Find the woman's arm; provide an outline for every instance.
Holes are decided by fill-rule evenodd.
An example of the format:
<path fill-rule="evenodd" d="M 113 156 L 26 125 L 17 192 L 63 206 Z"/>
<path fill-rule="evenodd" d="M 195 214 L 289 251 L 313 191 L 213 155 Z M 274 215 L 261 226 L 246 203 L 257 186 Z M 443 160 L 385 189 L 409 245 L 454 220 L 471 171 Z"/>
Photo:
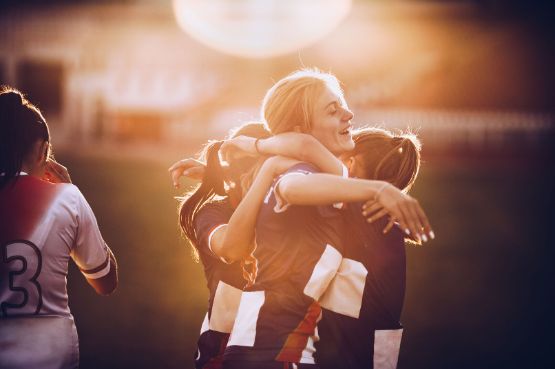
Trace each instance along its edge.
<path fill-rule="evenodd" d="M 307 175 L 287 175 L 282 178 L 276 188 L 276 194 L 283 199 L 285 203 L 297 205 L 322 205 L 340 202 L 352 202 L 374 200 L 378 202 L 391 217 L 391 222 L 398 221 L 407 234 L 411 235 L 420 241 L 420 239 L 427 240 L 426 234 L 433 234 L 426 215 L 420 206 L 417 200 L 406 194 L 387 182 L 381 181 L 347 178 L 321 173 L 312 173 Z"/>
<path fill-rule="evenodd" d="M 322 172 L 339 175 L 343 175 L 343 164 L 313 136 L 306 134 L 290 132 L 280 134 L 264 139 L 257 139 L 245 136 L 241 136 L 228 140 L 222 145 L 221 150 L 224 158 L 236 155 L 248 155 L 255 156 L 261 154 L 271 156 L 277 155 L 281 156 L 290 157 L 300 161 L 310 163 L 318 167 Z"/>
<path fill-rule="evenodd" d="M 252 252 L 255 234 L 254 232 L 257 216 L 261 205 L 275 177 L 296 163 L 294 160 L 282 157 L 271 157 L 264 162 L 250 188 L 247 192 L 234 212 L 227 225 L 219 229 L 212 238 L 211 243 L 211 249 L 218 256 L 222 258 L 227 262 L 233 262 L 245 258 Z"/>

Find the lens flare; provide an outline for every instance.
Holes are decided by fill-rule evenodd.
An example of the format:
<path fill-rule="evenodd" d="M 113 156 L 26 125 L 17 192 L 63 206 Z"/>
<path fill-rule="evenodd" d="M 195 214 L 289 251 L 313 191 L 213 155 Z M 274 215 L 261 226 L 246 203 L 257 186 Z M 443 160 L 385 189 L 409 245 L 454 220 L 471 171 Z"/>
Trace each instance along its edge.
<path fill-rule="evenodd" d="M 175 16 L 180 27 L 194 39 L 212 48 L 228 54 L 245 57 L 266 58 L 293 52 L 316 42 L 335 29 L 340 22 L 346 17 L 351 8 L 351 0 L 184 0 L 173 0 L 173 7 Z"/>

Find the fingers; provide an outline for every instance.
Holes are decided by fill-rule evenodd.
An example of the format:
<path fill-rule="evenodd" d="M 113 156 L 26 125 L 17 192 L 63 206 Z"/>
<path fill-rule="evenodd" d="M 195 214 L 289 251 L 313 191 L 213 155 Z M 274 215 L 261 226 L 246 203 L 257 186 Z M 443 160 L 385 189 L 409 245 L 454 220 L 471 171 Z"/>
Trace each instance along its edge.
<path fill-rule="evenodd" d="M 235 147 L 231 141 L 232 140 L 226 140 L 221 146 L 219 151 L 220 151 L 221 156 L 224 161 L 229 161 L 233 156 L 232 154 L 235 148 Z"/>
<path fill-rule="evenodd" d="M 433 240 L 435 237 L 435 235 L 427 217 L 424 211 L 418 203 L 416 210 L 421 221 L 424 227 L 424 232 Z"/>
<path fill-rule="evenodd" d="M 383 234 L 387 234 L 392 228 L 396 221 L 396 219 L 392 217 L 391 217 L 388 223 L 384 229 L 382 230 Z"/>
<path fill-rule="evenodd" d="M 200 167 L 193 167 L 188 169 L 183 172 L 183 176 L 185 176 L 194 179 L 201 180 L 204 174 L 204 169 L 206 168 L 198 166 Z"/>
<path fill-rule="evenodd" d="M 388 214 L 388 212 L 386 209 L 382 208 L 382 209 L 375 213 L 371 216 L 367 218 L 367 222 L 370 223 L 374 222 L 375 220 L 379 219 Z"/>
<path fill-rule="evenodd" d="M 410 231 L 410 235 L 418 242 L 427 242 L 427 241 L 435 238 L 435 235 L 431 227 L 427 217 L 425 213 L 417 200 L 412 198 L 405 203 L 402 207 L 406 215 L 407 226 Z"/>
<path fill-rule="evenodd" d="M 366 216 L 370 214 L 372 214 L 384 208 L 384 206 L 378 202 L 373 200 L 370 200 L 363 205 L 363 215 Z"/>
<path fill-rule="evenodd" d="M 405 203 L 401 205 L 402 210 L 405 215 L 405 222 L 411 234 L 418 242 L 422 242 L 422 240 L 427 241 L 426 236 L 422 237 L 422 225 L 418 216 L 414 208 L 415 202 L 417 200 L 411 199 Z"/>
<path fill-rule="evenodd" d="M 179 179 L 182 175 L 184 171 L 179 168 L 172 170 L 170 174 L 172 179 L 172 183 L 175 188 L 179 188 Z"/>
<path fill-rule="evenodd" d="M 185 158 L 187 159 L 182 159 L 174 163 L 167 171 L 171 172 L 177 169 L 181 169 L 182 171 L 190 167 L 196 167 L 194 166 L 204 165 L 204 163 L 192 158 Z"/>
<path fill-rule="evenodd" d="M 185 176 L 194 179 L 201 179 L 204 172 L 205 164 L 195 159 L 190 158 L 186 158 L 178 161 L 173 164 L 168 170 L 170 174 L 174 188 L 179 188 L 179 180 L 181 176 Z"/>
<path fill-rule="evenodd" d="M 68 171 L 66 167 L 53 160 L 48 160 L 46 164 L 46 169 L 51 178 L 56 182 L 63 183 L 71 183 L 71 179 Z"/>

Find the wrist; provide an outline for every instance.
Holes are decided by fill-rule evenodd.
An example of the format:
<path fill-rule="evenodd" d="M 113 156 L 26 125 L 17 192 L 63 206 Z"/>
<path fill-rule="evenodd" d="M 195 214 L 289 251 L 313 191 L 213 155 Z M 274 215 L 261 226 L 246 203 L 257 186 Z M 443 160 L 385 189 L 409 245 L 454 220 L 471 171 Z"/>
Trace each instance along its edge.
<path fill-rule="evenodd" d="M 379 201 L 379 199 L 381 195 L 384 191 L 390 184 L 389 183 L 384 181 L 376 191 L 374 195 L 374 201 Z"/>

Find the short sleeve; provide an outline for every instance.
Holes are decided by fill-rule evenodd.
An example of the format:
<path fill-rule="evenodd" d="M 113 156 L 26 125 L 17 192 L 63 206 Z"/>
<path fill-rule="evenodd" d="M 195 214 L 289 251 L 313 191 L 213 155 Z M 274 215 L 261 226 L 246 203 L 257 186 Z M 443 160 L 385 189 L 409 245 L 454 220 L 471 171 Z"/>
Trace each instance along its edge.
<path fill-rule="evenodd" d="M 233 212 L 233 210 L 227 201 L 209 203 L 203 206 L 196 215 L 194 221 L 194 228 L 198 244 L 197 246 L 199 250 L 207 253 L 215 257 L 217 257 L 212 251 L 210 243 L 212 236 L 216 230 L 222 226 L 227 224 Z"/>
<path fill-rule="evenodd" d="M 287 210 L 291 204 L 287 203 L 280 193 L 278 187 L 281 181 L 289 176 L 298 175 L 306 175 L 319 172 L 319 170 L 314 166 L 310 164 L 306 163 L 300 163 L 295 165 L 290 168 L 284 173 L 277 178 L 272 187 L 269 194 L 275 196 L 275 205 L 274 210 L 277 214 L 283 212 Z"/>
<path fill-rule="evenodd" d="M 108 247 L 102 237 L 94 214 L 90 206 L 80 191 L 74 186 L 76 193 L 76 208 L 77 230 L 75 242 L 72 251 L 72 257 L 86 278 L 91 279 L 98 279 L 108 274 L 110 270 L 110 253 Z"/>

